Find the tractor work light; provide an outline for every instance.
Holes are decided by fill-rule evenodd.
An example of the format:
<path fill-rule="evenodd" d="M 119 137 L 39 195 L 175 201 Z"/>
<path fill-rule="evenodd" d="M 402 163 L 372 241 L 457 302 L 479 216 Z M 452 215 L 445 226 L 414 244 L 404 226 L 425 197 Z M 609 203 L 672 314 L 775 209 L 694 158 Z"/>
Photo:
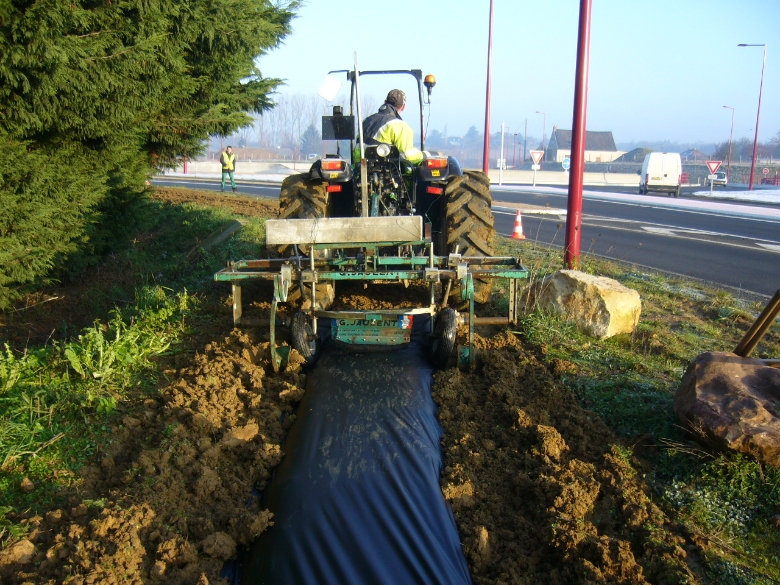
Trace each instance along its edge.
<path fill-rule="evenodd" d="M 391 150 L 390 145 L 383 143 L 377 146 L 376 152 L 379 157 L 386 157 L 390 154 Z"/>
<path fill-rule="evenodd" d="M 322 170 L 331 171 L 342 171 L 344 168 L 344 160 L 332 161 L 327 161 L 323 160 L 321 163 Z"/>

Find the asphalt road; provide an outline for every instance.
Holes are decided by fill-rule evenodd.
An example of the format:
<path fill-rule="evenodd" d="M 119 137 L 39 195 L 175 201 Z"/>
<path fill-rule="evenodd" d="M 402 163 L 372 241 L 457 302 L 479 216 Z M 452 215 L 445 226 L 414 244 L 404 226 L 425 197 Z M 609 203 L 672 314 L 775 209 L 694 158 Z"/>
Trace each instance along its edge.
<path fill-rule="evenodd" d="M 772 295 L 780 286 L 780 206 L 726 202 L 699 197 L 682 197 L 678 200 L 664 197 L 630 195 L 623 197 L 613 191 L 584 196 L 580 251 L 709 282 L 736 290 L 765 296 Z M 568 196 L 564 193 L 537 194 L 504 190 L 496 186 L 492 189 L 497 233 L 512 235 L 516 211 L 502 206 L 500 202 L 562 209 L 562 215 L 525 213 L 522 217 L 523 234 L 529 239 L 562 247 L 565 241 L 565 210 Z"/>
<path fill-rule="evenodd" d="M 583 203 L 581 250 L 583 254 L 594 254 L 711 283 L 734 290 L 769 297 L 780 287 L 780 206 L 774 205 L 728 203 L 690 195 L 694 189 L 685 188 L 679 200 L 661 196 L 635 196 L 634 189 L 614 187 L 597 189 L 585 187 L 592 194 L 586 194 Z M 516 211 L 512 205 L 545 207 L 545 214 L 524 212 L 522 216 L 523 232 L 527 239 L 562 248 L 565 240 L 565 210 L 568 196 L 564 193 L 535 193 L 530 189 L 494 186 L 492 190 L 497 233 L 508 236 L 512 235 Z M 239 184 L 239 194 L 278 199 L 279 184 Z M 155 185 L 173 185 L 212 190 L 219 190 L 219 181 L 154 180 Z M 618 192 L 631 193 L 627 198 Z"/>

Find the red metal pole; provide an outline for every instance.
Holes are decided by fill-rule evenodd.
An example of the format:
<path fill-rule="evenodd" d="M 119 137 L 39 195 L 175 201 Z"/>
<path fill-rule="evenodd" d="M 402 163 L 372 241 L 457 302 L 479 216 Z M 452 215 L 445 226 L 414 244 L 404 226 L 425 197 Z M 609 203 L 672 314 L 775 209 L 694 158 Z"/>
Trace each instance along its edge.
<path fill-rule="evenodd" d="M 488 55 L 487 70 L 486 102 L 484 135 L 483 150 L 483 163 L 482 168 L 483 172 L 487 174 L 489 170 L 490 142 L 490 110 L 491 88 L 492 52 L 493 11 L 493 0 L 490 0 L 489 21 Z"/>
<path fill-rule="evenodd" d="M 580 8 L 573 119 L 571 164 L 564 256 L 564 265 L 571 269 L 579 269 L 581 233 L 584 156 L 586 144 L 586 125 L 591 17 L 592 0 L 580 0 Z"/>

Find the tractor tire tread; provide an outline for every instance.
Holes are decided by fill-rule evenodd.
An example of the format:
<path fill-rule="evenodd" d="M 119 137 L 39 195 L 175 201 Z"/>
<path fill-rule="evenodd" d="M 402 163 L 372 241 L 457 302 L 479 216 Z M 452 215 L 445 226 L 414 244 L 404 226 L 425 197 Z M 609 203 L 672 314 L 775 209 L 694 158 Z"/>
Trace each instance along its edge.
<path fill-rule="evenodd" d="M 452 252 L 457 244 L 459 253 L 465 256 L 491 256 L 493 252 L 493 242 L 495 234 L 494 221 L 491 209 L 492 203 L 488 176 L 479 171 L 468 170 L 461 176 L 454 177 L 448 184 L 446 191 L 445 224 L 447 251 Z M 475 300 L 478 303 L 484 303 L 489 300 L 492 284 L 489 280 L 478 280 L 474 281 Z M 451 294 L 460 296 L 459 287 L 454 286 Z"/>

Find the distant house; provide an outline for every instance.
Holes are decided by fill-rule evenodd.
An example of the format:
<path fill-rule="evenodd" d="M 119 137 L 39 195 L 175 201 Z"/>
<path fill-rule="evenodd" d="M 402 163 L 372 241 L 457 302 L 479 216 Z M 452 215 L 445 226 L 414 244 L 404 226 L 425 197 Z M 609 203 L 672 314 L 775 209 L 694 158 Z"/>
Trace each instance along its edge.
<path fill-rule="evenodd" d="M 690 149 L 685 151 L 680 154 L 682 160 L 687 162 L 688 161 L 705 161 L 710 160 L 710 156 L 696 149 Z"/>
<path fill-rule="evenodd" d="M 586 131 L 585 162 L 612 162 L 626 151 L 618 151 L 611 131 Z M 572 138 L 572 131 L 559 129 L 554 127 L 545 156 L 545 161 L 562 162 L 564 158 L 571 156 Z"/>

